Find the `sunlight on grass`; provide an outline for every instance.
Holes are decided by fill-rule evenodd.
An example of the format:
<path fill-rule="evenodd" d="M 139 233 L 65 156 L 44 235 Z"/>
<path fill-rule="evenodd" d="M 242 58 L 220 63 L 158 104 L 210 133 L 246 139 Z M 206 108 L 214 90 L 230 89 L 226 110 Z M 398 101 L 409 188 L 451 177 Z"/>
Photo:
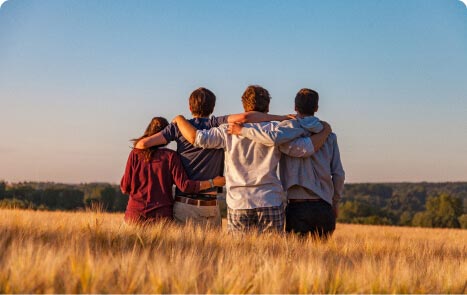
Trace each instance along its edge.
<path fill-rule="evenodd" d="M 339 224 L 333 238 L 326 242 L 319 242 L 309 239 L 301 240 L 294 236 L 274 234 L 261 235 L 253 234 L 233 236 L 224 231 L 208 230 L 191 226 L 183 227 L 163 223 L 147 228 L 128 226 L 122 222 L 123 214 L 110 214 L 97 211 L 69 213 L 10 210 L 0 210 L 0 246 L 2 250 L 0 257 L 0 292 L 5 293 L 408 293 L 465 293 L 467 273 L 466 252 L 467 231 L 450 229 L 430 229 L 353 225 Z"/>

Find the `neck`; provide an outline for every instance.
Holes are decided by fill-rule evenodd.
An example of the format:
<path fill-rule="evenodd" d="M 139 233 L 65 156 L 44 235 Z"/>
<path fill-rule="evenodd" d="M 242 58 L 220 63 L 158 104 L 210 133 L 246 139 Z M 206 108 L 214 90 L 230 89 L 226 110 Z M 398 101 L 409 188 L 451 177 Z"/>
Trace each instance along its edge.
<path fill-rule="evenodd" d="M 298 118 L 302 118 L 310 116 L 314 116 L 314 113 L 310 114 L 303 114 L 299 112 L 297 112 L 297 116 Z"/>

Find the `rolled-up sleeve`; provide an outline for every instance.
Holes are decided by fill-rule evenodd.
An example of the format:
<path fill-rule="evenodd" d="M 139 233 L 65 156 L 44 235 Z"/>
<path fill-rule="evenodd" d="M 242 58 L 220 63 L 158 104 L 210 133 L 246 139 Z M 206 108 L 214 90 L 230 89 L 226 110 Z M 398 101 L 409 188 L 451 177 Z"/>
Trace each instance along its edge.
<path fill-rule="evenodd" d="M 214 149 L 221 149 L 225 147 L 225 134 L 222 129 L 218 127 L 215 127 L 208 130 L 197 130 L 194 145 L 196 147 Z"/>

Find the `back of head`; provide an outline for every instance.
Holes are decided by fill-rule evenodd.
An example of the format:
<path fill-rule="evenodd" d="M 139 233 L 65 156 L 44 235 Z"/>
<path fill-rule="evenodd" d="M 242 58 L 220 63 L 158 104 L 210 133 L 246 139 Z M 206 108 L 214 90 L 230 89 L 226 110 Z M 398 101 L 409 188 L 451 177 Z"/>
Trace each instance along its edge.
<path fill-rule="evenodd" d="M 303 115 L 314 115 L 318 108 L 319 94 L 315 91 L 311 89 L 306 88 L 302 88 L 296 95 L 295 100 L 295 107 L 296 111 Z"/>
<path fill-rule="evenodd" d="M 147 127 L 143 136 L 144 137 L 148 137 L 157 133 L 164 129 L 169 124 L 167 120 L 163 117 L 153 117 L 151 121 Z"/>
<path fill-rule="evenodd" d="M 257 85 L 251 85 L 247 87 L 242 96 L 242 102 L 245 112 L 252 111 L 256 111 L 265 113 L 269 112 L 269 104 L 271 99 L 270 95 L 268 91 L 262 87 Z"/>
<path fill-rule="evenodd" d="M 137 142 L 142 139 L 148 137 L 157 133 L 163 130 L 169 124 L 167 120 L 163 117 L 154 117 L 149 124 L 146 129 L 144 133 L 141 137 L 131 140 L 134 142 L 134 146 L 136 146 Z M 145 159 L 149 161 L 153 153 L 160 146 L 155 146 L 144 150 L 142 150 Z"/>
<path fill-rule="evenodd" d="M 213 111 L 215 106 L 216 98 L 213 92 L 206 88 L 200 87 L 192 92 L 189 98 L 189 103 L 190 109 L 193 115 L 197 117 L 208 117 Z"/>

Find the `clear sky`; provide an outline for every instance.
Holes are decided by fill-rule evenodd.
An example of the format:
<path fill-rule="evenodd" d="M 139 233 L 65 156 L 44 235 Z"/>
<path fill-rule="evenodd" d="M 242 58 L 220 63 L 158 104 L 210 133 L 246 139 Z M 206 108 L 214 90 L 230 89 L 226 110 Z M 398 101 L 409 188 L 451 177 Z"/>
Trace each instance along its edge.
<path fill-rule="evenodd" d="M 271 113 L 292 113 L 295 93 L 302 87 L 313 88 L 320 93 L 319 117 L 329 122 L 337 134 L 348 182 L 441 181 L 467 181 L 467 8 L 460 0 L 312 1 L 103 1 L 43 1 L 9 0 L 0 7 L 0 179 L 16 182 L 25 180 L 67 182 L 103 181 L 116 183 L 120 180 L 129 151 L 129 139 L 140 136 L 153 116 L 163 116 L 169 119 L 180 113 L 188 117 L 188 95 L 199 86 L 210 88 L 217 96 L 216 115 L 242 111 L 240 99 L 243 90 L 250 84 L 260 84 L 272 94 Z"/>

